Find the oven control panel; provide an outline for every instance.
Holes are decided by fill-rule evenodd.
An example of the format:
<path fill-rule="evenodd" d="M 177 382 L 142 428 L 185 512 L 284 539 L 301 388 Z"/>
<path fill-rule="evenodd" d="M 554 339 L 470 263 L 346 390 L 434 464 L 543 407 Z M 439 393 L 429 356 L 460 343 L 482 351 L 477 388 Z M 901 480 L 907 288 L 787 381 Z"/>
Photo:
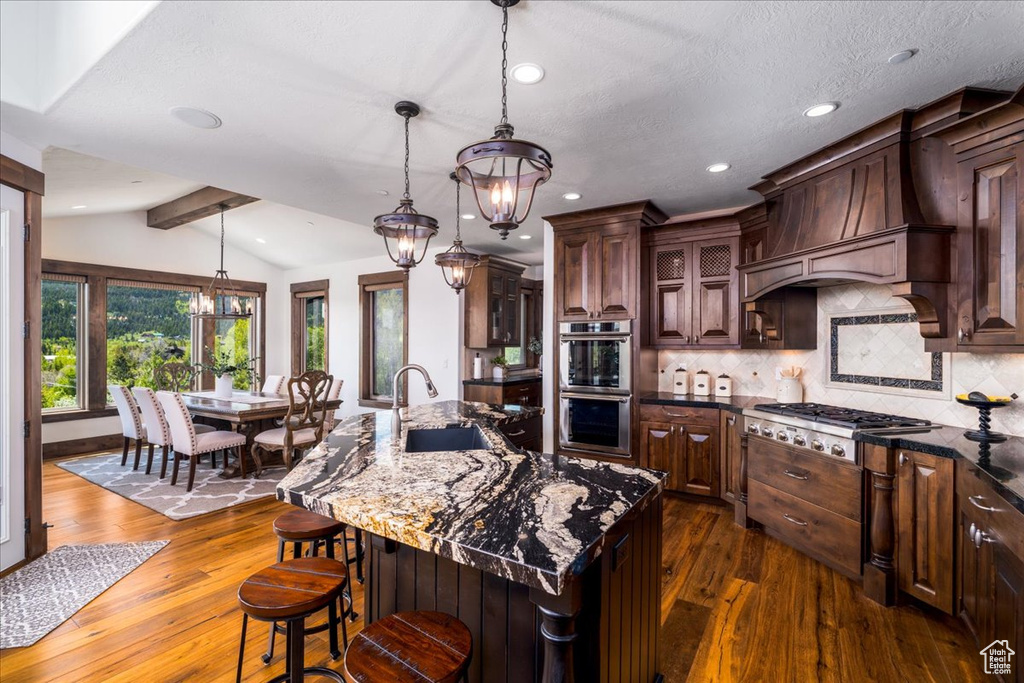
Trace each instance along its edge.
<path fill-rule="evenodd" d="M 744 425 L 748 435 L 772 440 L 800 451 L 806 451 L 820 454 L 824 457 L 837 458 L 856 464 L 856 444 L 852 438 L 828 433 L 802 426 L 787 425 L 765 417 L 746 415 Z"/>

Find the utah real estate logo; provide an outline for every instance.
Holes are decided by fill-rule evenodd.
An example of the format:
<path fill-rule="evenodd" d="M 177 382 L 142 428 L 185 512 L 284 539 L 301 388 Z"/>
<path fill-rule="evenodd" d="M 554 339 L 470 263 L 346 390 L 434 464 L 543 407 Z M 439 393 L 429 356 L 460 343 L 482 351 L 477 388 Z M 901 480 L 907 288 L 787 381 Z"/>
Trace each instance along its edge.
<path fill-rule="evenodd" d="M 984 673 L 989 674 L 994 674 L 1007 676 L 1011 675 L 1011 659 L 1016 653 L 1009 648 L 1008 640 L 996 640 L 980 651 L 984 661 Z"/>

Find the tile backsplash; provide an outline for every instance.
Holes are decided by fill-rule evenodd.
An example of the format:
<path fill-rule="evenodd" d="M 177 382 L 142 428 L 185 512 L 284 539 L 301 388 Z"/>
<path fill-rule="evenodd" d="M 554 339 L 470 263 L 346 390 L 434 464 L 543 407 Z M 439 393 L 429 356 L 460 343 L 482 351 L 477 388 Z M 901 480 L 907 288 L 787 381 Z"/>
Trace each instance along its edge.
<path fill-rule="evenodd" d="M 956 403 L 953 396 L 976 390 L 992 395 L 1021 394 L 1022 398 L 992 413 L 994 430 L 1024 437 L 1024 354 L 924 354 L 922 338 L 907 333 L 918 328 L 913 309 L 905 300 L 892 296 L 889 286 L 856 283 L 818 289 L 818 349 L 811 351 L 660 351 L 658 357 L 661 371 L 659 390 L 672 391 L 672 372 L 681 365 L 692 373 L 704 369 L 716 376 L 724 372 L 733 378 L 733 394 L 764 396 L 773 400 L 776 392 L 775 368 L 799 366 L 804 390 L 804 400 L 928 419 L 941 424 L 977 428 L 978 411 Z M 833 368 L 837 367 L 843 381 L 837 381 Z"/>

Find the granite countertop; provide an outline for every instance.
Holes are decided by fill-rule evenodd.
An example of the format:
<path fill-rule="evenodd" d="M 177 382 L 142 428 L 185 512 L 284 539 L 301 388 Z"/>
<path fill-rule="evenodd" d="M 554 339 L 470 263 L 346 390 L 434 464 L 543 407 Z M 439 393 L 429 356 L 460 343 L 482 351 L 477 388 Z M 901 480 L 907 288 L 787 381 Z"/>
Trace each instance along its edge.
<path fill-rule="evenodd" d="M 510 444 L 496 426 L 532 418 L 543 409 L 514 406 L 497 407 L 479 403 L 448 401 L 403 408 L 403 429 L 477 425 L 493 448 L 486 450 L 404 453 L 404 439 L 392 435 L 390 410 L 354 416 L 341 421 L 330 435 L 287 474 L 277 487 L 277 498 L 370 532 L 555 595 L 562 593 L 570 574 L 578 574 L 602 552 L 606 532 L 633 508 L 644 506 L 664 489 L 663 473 L 613 463 L 521 451 Z"/>
<path fill-rule="evenodd" d="M 678 395 L 666 392 L 650 392 L 639 395 L 639 404 L 672 405 L 683 407 L 696 407 L 717 408 L 740 414 L 745 409 L 760 404 L 778 402 L 774 398 L 740 395 L 736 395 L 729 397 L 703 396 L 696 396 L 692 394 Z"/>
<path fill-rule="evenodd" d="M 507 386 L 527 383 L 542 382 L 542 376 L 538 375 L 529 375 L 527 376 L 519 376 L 507 377 L 502 380 L 494 380 L 493 378 L 467 379 L 463 380 L 464 385 L 501 386 Z"/>
<path fill-rule="evenodd" d="M 1006 442 L 991 444 L 991 453 L 989 461 L 983 465 L 980 461 L 978 443 L 967 439 L 963 436 L 965 429 L 961 427 L 942 426 L 933 430 L 897 435 L 857 434 L 855 440 L 891 448 L 911 450 L 948 458 L 963 458 L 975 464 L 987 479 L 988 483 L 1006 500 L 1024 514 L 1024 437 L 1009 436 Z"/>

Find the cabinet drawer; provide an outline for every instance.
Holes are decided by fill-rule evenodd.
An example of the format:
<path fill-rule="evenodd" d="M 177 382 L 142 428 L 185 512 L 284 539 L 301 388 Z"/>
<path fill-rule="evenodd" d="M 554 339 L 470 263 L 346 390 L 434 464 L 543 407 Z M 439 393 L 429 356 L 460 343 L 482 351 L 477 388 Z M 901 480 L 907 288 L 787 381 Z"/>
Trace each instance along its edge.
<path fill-rule="evenodd" d="M 532 405 L 540 405 L 541 382 L 530 382 L 505 387 L 503 394 L 504 402 L 509 404 Z"/>
<path fill-rule="evenodd" d="M 862 518 L 862 470 L 858 467 L 800 452 L 758 436 L 749 436 L 748 441 L 748 477 L 800 498 L 830 511 L 859 522 Z"/>
<path fill-rule="evenodd" d="M 642 404 L 640 404 L 640 421 L 665 422 L 676 423 L 683 422 L 687 424 L 698 424 L 712 426 L 718 426 L 719 420 L 719 410 L 715 408 L 703 408 Z"/>
<path fill-rule="evenodd" d="M 762 524 L 778 538 L 828 565 L 849 575 L 856 576 L 861 574 L 861 524 L 755 480 L 750 480 L 748 484 L 748 515 Z"/>
<path fill-rule="evenodd" d="M 978 466 L 962 458 L 957 464 L 955 486 L 959 507 L 970 519 L 975 520 L 986 533 L 995 535 L 1016 556 L 1024 562 L 1024 515 L 993 490 L 980 476 L 987 476 L 978 471 Z"/>
<path fill-rule="evenodd" d="M 532 442 L 539 442 L 541 439 L 541 416 L 536 416 L 528 419 L 501 425 L 498 428 L 512 444 L 521 447 Z"/>

